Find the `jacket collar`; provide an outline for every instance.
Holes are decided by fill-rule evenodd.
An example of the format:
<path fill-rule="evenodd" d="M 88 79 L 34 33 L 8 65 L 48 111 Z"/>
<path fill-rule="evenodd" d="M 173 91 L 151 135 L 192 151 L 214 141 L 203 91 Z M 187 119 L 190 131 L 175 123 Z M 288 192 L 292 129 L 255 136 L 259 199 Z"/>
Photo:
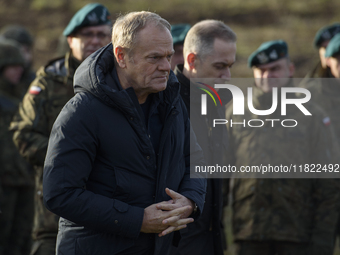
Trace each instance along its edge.
<path fill-rule="evenodd" d="M 64 57 L 54 59 L 50 61 L 49 61 L 47 65 L 39 69 L 37 73 L 37 76 L 47 76 L 61 83 L 73 85 L 73 79 L 76 69 L 80 66 L 81 62 L 75 59 L 72 55 L 71 51 L 68 51 Z"/>

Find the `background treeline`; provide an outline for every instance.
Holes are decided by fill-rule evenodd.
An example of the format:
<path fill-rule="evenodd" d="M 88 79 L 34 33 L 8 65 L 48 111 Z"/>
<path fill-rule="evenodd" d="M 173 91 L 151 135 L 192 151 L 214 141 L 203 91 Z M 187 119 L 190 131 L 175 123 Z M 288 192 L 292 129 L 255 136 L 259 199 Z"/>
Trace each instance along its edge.
<path fill-rule="evenodd" d="M 285 39 L 289 45 L 291 58 L 296 65 L 296 77 L 303 77 L 309 69 L 313 67 L 318 58 L 317 51 L 313 48 L 312 43 L 316 31 L 321 27 L 328 24 L 340 21 L 340 0 L 209 0 L 97 0 L 109 8 L 114 20 L 118 14 L 130 11 L 147 10 L 156 12 L 173 24 L 185 22 L 192 24 L 200 20 L 209 18 L 222 20 L 227 24 L 237 33 L 238 39 L 237 61 L 232 70 L 232 77 L 251 77 L 251 70 L 246 67 L 246 62 L 249 54 L 259 46 L 263 41 L 277 39 Z M 95 1 L 79 0 L 0 0 L 0 27 L 10 24 L 17 24 L 26 26 L 35 38 L 35 45 L 34 49 L 35 57 L 34 65 L 35 69 L 44 64 L 55 55 L 59 37 L 72 16 L 77 10 L 86 4 Z"/>

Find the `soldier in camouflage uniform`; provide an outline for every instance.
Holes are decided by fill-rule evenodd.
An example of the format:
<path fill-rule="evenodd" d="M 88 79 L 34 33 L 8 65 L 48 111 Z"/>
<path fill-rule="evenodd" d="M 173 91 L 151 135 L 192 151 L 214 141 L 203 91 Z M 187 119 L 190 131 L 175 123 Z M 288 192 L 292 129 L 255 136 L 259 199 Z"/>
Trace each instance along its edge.
<path fill-rule="evenodd" d="M 302 82 L 301 86 L 306 87 L 311 93 L 313 102 L 318 104 L 325 111 L 327 115 L 327 121 L 332 124 L 332 128 L 330 131 L 334 141 L 333 146 L 334 144 L 337 155 L 340 155 L 340 120 L 339 116 L 340 106 L 340 39 L 340 32 L 329 41 L 325 50 L 324 51 L 324 57 L 328 72 L 327 79 L 306 79 Z M 336 234 L 340 236 L 340 219 L 339 217 L 337 227 Z M 340 23 L 339 25 L 339 31 L 340 29 Z"/>
<path fill-rule="evenodd" d="M 300 85 L 307 88 L 311 92 L 312 96 L 312 101 L 320 106 L 326 113 L 329 118 L 329 120 L 332 124 L 335 134 L 340 132 L 340 120 L 339 116 L 340 106 L 340 82 L 339 84 L 340 75 L 338 67 L 340 62 L 340 32 L 330 40 L 327 47 L 324 52 L 325 56 L 325 62 L 327 66 L 329 74 L 328 73 L 327 79 L 304 79 Z M 336 134 L 336 140 L 340 145 L 340 136 Z M 339 27 L 340 30 L 340 24 Z"/>
<path fill-rule="evenodd" d="M 0 36 L 9 39 L 15 40 L 19 44 L 23 54 L 25 60 L 24 71 L 20 81 L 20 87 L 23 91 L 21 92 L 23 96 L 31 82 L 35 79 L 35 73 L 32 69 L 33 59 L 33 38 L 26 28 L 16 25 L 8 25 L 1 29 Z"/>
<path fill-rule="evenodd" d="M 314 40 L 314 47 L 318 50 L 319 54 L 320 60 L 314 68 L 314 69 L 307 74 L 306 78 L 324 78 L 331 77 L 331 73 L 326 63 L 325 54 L 326 48 L 329 42 L 333 37 L 335 35 L 340 32 L 340 23 L 336 23 L 322 28 L 316 33 Z"/>
<path fill-rule="evenodd" d="M 238 255 L 308 255 L 312 254 L 321 255 L 332 254 L 333 234 L 338 213 L 337 203 L 338 195 L 335 183 L 330 179 L 286 179 L 274 178 L 270 179 L 248 178 L 253 175 L 245 174 L 244 178 L 235 179 L 233 189 L 233 229 Z M 253 166 L 268 165 L 275 166 L 295 164 L 300 165 L 315 163 L 326 164 L 333 162 L 331 156 L 332 150 L 326 135 L 329 127 L 323 123 L 323 115 L 318 106 L 310 104 L 308 108 L 314 115 L 306 116 L 293 105 L 287 105 L 287 116 L 281 116 L 280 106 L 269 116 L 258 116 L 250 112 L 245 104 L 245 115 L 233 115 L 233 108 L 230 104 L 226 111 L 226 119 L 236 122 L 253 119 L 262 120 L 265 124 L 261 127 L 256 128 L 242 125 L 232 125 L 227 124 L 230 142 L 228 161 L 238 169 L 242 166 Z M 253 68 L 255 80 L 255 85 L 253 89 L 253 105 L 255 109 L 263 110 L 270 109 L 272 105 L 272 87 L 286 87 L 291 86 L 294 69 L 289 60 L 287 45 L 282 41 L 272 41 L 263 44 L 249 57 L 249 66 Z M 295 119 L 299 124 L 293 128 L 285 128 L 278 122 L 272 127 L 273 123 L 264 119 Z M 276 80 L 274 84 L 271 79 L 286 78 Z"/>
<path fill-rule="evenodd" d="M 206 78 L 217 79 L 223 81 L 231 77 L 230 68 L 235 63 L 236 47 L 236 35 L 227 25 L 220 21 L 214 20 L 204 20 L 194 25 L 189 31 L 184 46 L 185 59 L 183 64 L 176 65 L 174 72 L 181 85 L 180 94 L 186 106 L 193 129 L 204 154 L 204 157 L 207 165 L 216 164 L 222 164 L 228 143 L 227 131 L 224 125 L 214 128 L 212 126 L 212 119 L 216 118 L 220 119 L 225 117 L 225 105 L 219 105 L 215 108 L 212 101 L 209 101 L 211 109 L 216 109 L 216 111 L 211 111 L 207 117 L 192 109 L 200 109 L 201 101 L 201 95 L 198 83 L 191 84 L 190 79 L 202 79 Z M 180 231 L 181 237 L 178 247 L 172 247 L 169 254 L 174 255 L 193 254 L 200 255 L 223 255 L 226 248 L 226 239 L 222 222 L 223 204 L 222 200 L 228 198 L 223 196 L 223 189 L 229 189 L 228 183 L 222 188 L 223 180 L 218 178 L 214 179 L 207 179 L 207 184 L 204 208 L 202 214 L 198 220 L 191 224 L 185 229 Z M 231 100 L 231 94 L 226 90 L 218 90 L 224 104 Z M 205 51 L 208 47 L 209 51 Z"/>
<path fill-rule="evenodd" d="M 31 233 L 33 220 L 34 174 L 32 167 L 22 158 L 13 143 L 11 134 L 8 128 L 12 119 L 18 108 L 20 100 L 20 97 L 17 92 L 16 87 L 19 83 L 24 70 L 24 59 L 16 42 L 11 40 L 0 39 L 0 68 L 1 72 L 0 81 L 0 162 L 1 166 L 0 171 L 0 206 L 2 213 L 0 216 L 0 255 L 16 255 L 29 254 L 31 243 Z"/>
<path fill-rule="evenodd" d="M 58 223 L 59 217 L 47 210 L 43 204 L 43 192 L 42 181 L 44 160 L 46 154 L 49 136 L 54 122 L 62 108 L 70 98 L 74 96 L 73 85 L 73 78 L 75 71 L 82 61 L 89 55 L 110 42 L 111 22 L 108 10 L 102 5 L 98 4 L 88 4 L 76 13 L 64 31 L 65 36 L 71 49 L 64 57 L 50 61 L 46 66 L 42 67 L 38 70 L 36 79 L 33 81 L 20 106 L 19 112 L 11 124 L 10 128 L 14 133 L 14 141 L 22 156 L 35 166 L 36 175 L 35 176 L 36 189 L 35 200 L 35 212 L 33 234 L 34 243 L 31 254 L 55 254 L 55 247 L 58 228 Z"/>

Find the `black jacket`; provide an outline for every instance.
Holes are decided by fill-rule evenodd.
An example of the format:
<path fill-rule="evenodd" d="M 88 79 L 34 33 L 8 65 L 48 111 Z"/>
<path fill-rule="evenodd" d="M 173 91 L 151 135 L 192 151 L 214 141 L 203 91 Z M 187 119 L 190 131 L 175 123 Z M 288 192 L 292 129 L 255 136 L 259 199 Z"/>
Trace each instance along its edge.
<path fill-rule="evenodd" d="M 185 229 L 181 230 L 181 238 L 178 248 L 172 248 L 171 254 L 190 254 L 203 255 L 207 254 L 216 255 L 223 255 L 226 243 L 222 221 L 223 204 L 222 185 L 222 179 L 207 179 L 207 190 L 203 213 L 199 219 Z M 205 160 L 208 165 L 223 165 L 223 158 L 228 143 L 227 130 L 225 125 L 219 125 L 212 127 L 213 119 L 225 119 L 225 108 L 220 105 L 214 106 L 212 100 L 208 102 L 208 113 L 205 117 L 200 114 L 201 104 L 201 90 L 194 86 L 190 86 L 190 80 L 182 74 L 183 65 L 177 65 L 174 71 L 181 85 L 181 89 L 180 93 L 188 111 L 193 129 L 197 137 L 198 142 L 204 153 Z M 231 96 L 228 90 L 220 90 L 219 94 L 227 93 L 221 98 L 224 104 L 231 100 Z M 228 187 L 223 188 L 228 189 Z"/>
<path fill-rule="evenodd" d="M 171 72 L 166 90 L 155 95 L 154 100 L 158 104 L 157 111 L 163 125 L 159 147 L 159 151 L 155 152 L 144 123 L 141 109 L 133 89 L 122 90 L 113 74 L 114 70 L 113 46 L 109 44 L 86 59 L 77 70 L 74 81 L 75 95 L 65 106 L 56 120 L 51 133 L 44 169 L 44 201 L 47 208 L 61 217 L 57 245 L 57 254 L 137 254 L 139 245 L 153 246 L 154 254 L 166 254 L 174 234 L 159 238 L 157 234 L 144 234 L 140 232 L 145 208 L 151 204 L 171 199 L 165 193 L 166 186 L 194 201 L 198 206 L 200 212 L 203 208 L 206 181 L 202 179 L 190 179 L 190 159 L 198 164 L 203 164 L 203 156 L 200 148 L 195 141 L 195 136 L 191 130 L 184 104 L 179 95 L 179 84 L 175 76 Z M 190 153 L 190 135 L 194 146 Z"/>

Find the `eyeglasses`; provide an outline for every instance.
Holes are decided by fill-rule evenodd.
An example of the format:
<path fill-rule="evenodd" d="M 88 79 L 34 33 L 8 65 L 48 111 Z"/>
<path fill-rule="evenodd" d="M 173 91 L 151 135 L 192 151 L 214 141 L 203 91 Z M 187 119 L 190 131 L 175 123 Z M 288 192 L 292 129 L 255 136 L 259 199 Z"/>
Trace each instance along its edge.
<path fill-rule="evenodd" d="M 101 33 L 97 33 L 97 34 L 90 32 L 86 33 L 79 33 L 76 35 L 87 41 L 90 40 L 94 39 L 96 36 L 99 40 L 103 40 L 110 36 L 109 34 Z"/>

